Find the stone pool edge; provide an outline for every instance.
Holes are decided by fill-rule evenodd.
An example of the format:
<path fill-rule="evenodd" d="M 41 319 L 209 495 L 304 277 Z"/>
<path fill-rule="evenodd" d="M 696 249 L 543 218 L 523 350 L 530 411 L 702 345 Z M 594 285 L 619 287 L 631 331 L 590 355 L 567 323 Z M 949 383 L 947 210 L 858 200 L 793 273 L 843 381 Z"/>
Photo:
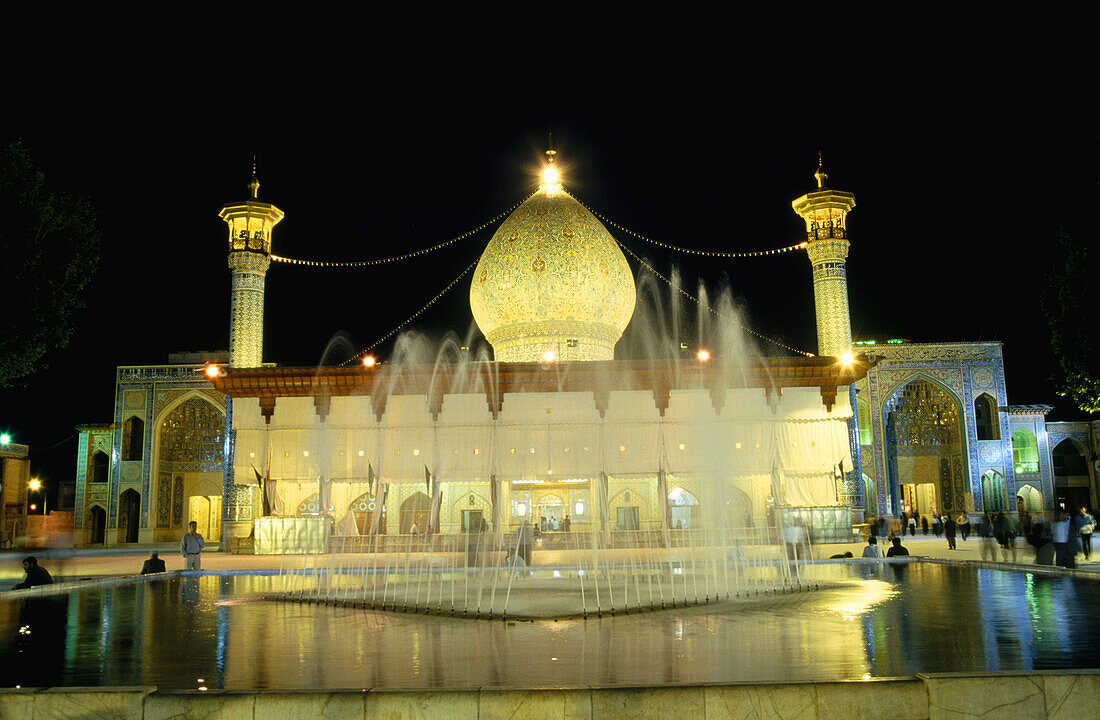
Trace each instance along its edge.
<path fill-rule="evenodd" d="M 50 718 L 116 718 L 120 720 L 185 720 L 189 718 L 246 718 L 260 720 L 293 717 L 367 720 L 394 718 L 481 720 L 537 718 L 541 720 L 686 717 L 719 720 L 748 717 L 798 718 L 808 720 L 935 720 L 964 717 L 1080 719 L 1082 710 L 1100 697 L 1100 670 L 920 674 L 914 677 L 802 683 L 757 683 L 663 687 L 595 687 L 574 689 L 368 690 L 321 691 L 281 690 L 239 691 L 163 691 L 153 687 L 105 687 L 0 689 L 0 718 L 43 720 Z"/>

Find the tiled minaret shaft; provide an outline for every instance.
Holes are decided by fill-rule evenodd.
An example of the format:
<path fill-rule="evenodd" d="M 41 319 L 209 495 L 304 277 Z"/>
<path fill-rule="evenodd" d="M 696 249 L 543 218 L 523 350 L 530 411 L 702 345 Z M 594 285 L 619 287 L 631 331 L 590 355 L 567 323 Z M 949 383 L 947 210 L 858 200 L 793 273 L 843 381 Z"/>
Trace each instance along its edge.
<path fill-rule="evenodd" d="M 793 209 L 806 222 L 807 252 L 812 265 L 818 341 L 818 355 L 842 357 L 850 354 L 852 345 L 845 263 L 849 248 L 846 226 L 846 215 L 855 205 L 854 194 L 830 189 L 824 185 L 827 176 L 819 164 L 815 175 L 819 188 L 791 202 Z"/>

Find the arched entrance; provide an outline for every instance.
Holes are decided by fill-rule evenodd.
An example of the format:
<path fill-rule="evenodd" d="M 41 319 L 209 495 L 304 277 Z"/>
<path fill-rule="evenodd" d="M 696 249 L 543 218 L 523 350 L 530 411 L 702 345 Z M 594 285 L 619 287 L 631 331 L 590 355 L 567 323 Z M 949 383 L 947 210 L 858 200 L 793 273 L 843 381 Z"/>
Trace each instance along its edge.
<path fill-rule="evenodd" d="M 428 495 L 421 492 L 416 492 L 402 503 L 400 509 L 400 528 L 402 533 L 408 533 L 415 523 L 418 533 L 424 533 L 428 525 L 428 520 L 430 515 L 431 501 Z"/>
<path fill-rule="evenodd" d="M 87 544 L 92 544 L 101 545 L 105 543 L 106 517 L 106 511 L 100 505 L 93 505 L 87 510 L 85 521 L 85 529 L 88 534 Z"/>
<path fill-rule="evenodd" d="M 674 488 L 668 495 L 672 529 L 687 529 L 697 527 L 697 522 L 699 515 L 699 504 L 697 498 L 691 493 L 681 488 Z"/>
<path fill-rule="evenodd" d="M 1025 484 L 1018 489 L 1017 496 L 1019 503 L 1019 509 L 1034 513 L 1043 512 L 1043 497 L 1041 492 L 1036 488 L 1029 484 Z"/>
<path fill-rule="evenodd" d="M 558 495 L 550 494 L 539 499 L 537 506 L 537 515 L 535 522 L 540 524 L 542 530 L 552 531 L 561 527 L 561 523 L 564 519 L 566 512 L 564 501 Z"/>
<path fill-rule="evenodd" d="M 1084 448 L 1071 438 L 1067 438 L 1058 444 L 1052 451 L 1052 461 L 1055 479 L 1055 507 L 1073 515 L 1080 507 L 1090 506 L 1088 462 Z"/>
<path fill-rule="evenodd" d="M 369 493 L 363 493 L 349 505 L 349 510 L 354 516 L 358 533 L 363 536 L 370 533 L 372 529 L 374 514 L 377 508 L 374 496 Z M 385 513 L 383 508 L 379 515 L 377 532 L 385 535 Z"/>
<path fill-rule="evenodd" d="M 197 521 L 207 542 L 219 540 L 222 487 L 224 478 L 225 419 L 223 410 L 204 394 L 196 393 L 187 396 L 164 411 L 156 425 L 155 446 L 156 481 L 152 483 L 155 502 L 150 503 L 150 522 L 155 527 L 154 536 L 158 541 L 178 540 L 186 530 L 188 519 Z"/>
<path fill-rule="evenodd" d="M 127 543 L 137 543 L 139 538 L 140 514 L 140 495 L 135 489 L 126 489 L 119 497 L 119 511 L 118 515 L 119 529 L 119 541 Z"/>
<path fill-rule="evenodd" d="M 988 512 L 1001 511 L 1006 511 L 1005 481 L 1003 476 L 998 471 L 990 470 L 983 474 L 981 481 L 983 509 Z"/>
<path fill-rule="evenodd" d="M 965 509 L 967 467 L 963 443 L 962 415 L 958 401 L 946 388 L 926 378 L 917 377 L 893 393 L 883 406 L 887 457 L 886 465 L 890 506 L 887 511 L 898 514 L 906 508 L 913 512 L 928 514 L 955 513 Z"/>

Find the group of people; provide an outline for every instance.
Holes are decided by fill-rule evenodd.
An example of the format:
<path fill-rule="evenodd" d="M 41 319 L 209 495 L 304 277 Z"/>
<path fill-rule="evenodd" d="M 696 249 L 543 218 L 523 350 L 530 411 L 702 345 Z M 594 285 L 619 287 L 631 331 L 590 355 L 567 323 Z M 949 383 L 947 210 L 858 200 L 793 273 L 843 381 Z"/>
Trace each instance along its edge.
<path fill-rule="evenodd" d="M 1088 561 L 1091 556 L 1091 538 L 1096 526 L 1095 518 L 1082 506 L 1075 515 L 1058 510 L 1053 521 L 1047 524 L 1041 517 L 1034 518 L 1025 510 L 1020 511 L 1019 520 L 1001 511 L 984 512 L 976 528 L 980 543 L 981 560 L 995 560 L 999 547 L 1002 560 L 1015 562 L 1017 558 L 1016 539 L 1022 536 L 1034 548 L 1036 564 L 1053 565 L 1069 568 L 1076 567 L 1076 555 L 1081 552 Z M 908 555 L 908 551 L 900 543 L 907 529 L 914 536 L 917 523 L 915 514 L 905 513 L 900 519 L 899 533 L 888 531 L 886 516 L 870 521 L 870 536 L 862 557 L 884 557 L 878 538 L 889 535 L 892 546 L 885 556 Z M 933 519 L 933 531 L 938 536 L 942 533 L 946 539 L 950 550 L 958 549 L 956 543 L 959 535 L 965 542 L 971 533 L 971 520 L 965 512 L 956 518 L 946 515 Z M 921 519 L 922 528 L 928 526 L 927 517 Z"/>
<path fill-rule="evenodd" d="M 189 523 L 189 531 L 181 538 L 180 552 L 184 559 L 184 570 L 190 570 L 197 571 L 201 570 L 201 553 L 206 544 L 204 538 L 197 530 L 197 522 L 193 521 Z M 49 572 L 39 564 L 35 556 L 27 556 L 22 562 L 23 568 L 26 574 L 23 581 L 13 586 L 13 590 L 23 589 L 54 583 L 53 579 Z M 165 561 L 159 557 L 159 552 L 154 550 L 144 562 L 140 574 L 144 575 L 167 572 Z"/>

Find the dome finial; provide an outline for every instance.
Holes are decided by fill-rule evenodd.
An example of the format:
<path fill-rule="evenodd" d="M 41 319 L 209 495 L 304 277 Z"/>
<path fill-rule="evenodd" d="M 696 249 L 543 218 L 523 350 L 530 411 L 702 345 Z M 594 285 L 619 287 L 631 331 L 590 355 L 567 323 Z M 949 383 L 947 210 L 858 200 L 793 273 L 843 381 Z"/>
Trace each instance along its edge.
<path fill-rule="evenodd" d="M 256 161 L 256 157 L 253 153 L 252 166 L 252 177 L 249 186 L 251 197 L 251 199 L 258 199 L 258 191 L 260 184 L 257 176 Z"/>
<path fill-rule="evenodd" d="M 547 164 L 542 173 L 542 185 L 552 187 L 560 184 L 560 177 L 558 172 L 554 165 L 555 157 L 557 153 L 553 148 L 552 141 L 552 132 L 548 134 L 548 148 L 545 152 L 547 159 Z"/>
<path fill-rule="evenodd" d="M 814 175 L 817 181 L 817 186 L 820 190 L 825 188 L 825 181 L 828 177 L 823 168 L 822 152 L 819 150 L 819 163 L 818 168 Z"/>

